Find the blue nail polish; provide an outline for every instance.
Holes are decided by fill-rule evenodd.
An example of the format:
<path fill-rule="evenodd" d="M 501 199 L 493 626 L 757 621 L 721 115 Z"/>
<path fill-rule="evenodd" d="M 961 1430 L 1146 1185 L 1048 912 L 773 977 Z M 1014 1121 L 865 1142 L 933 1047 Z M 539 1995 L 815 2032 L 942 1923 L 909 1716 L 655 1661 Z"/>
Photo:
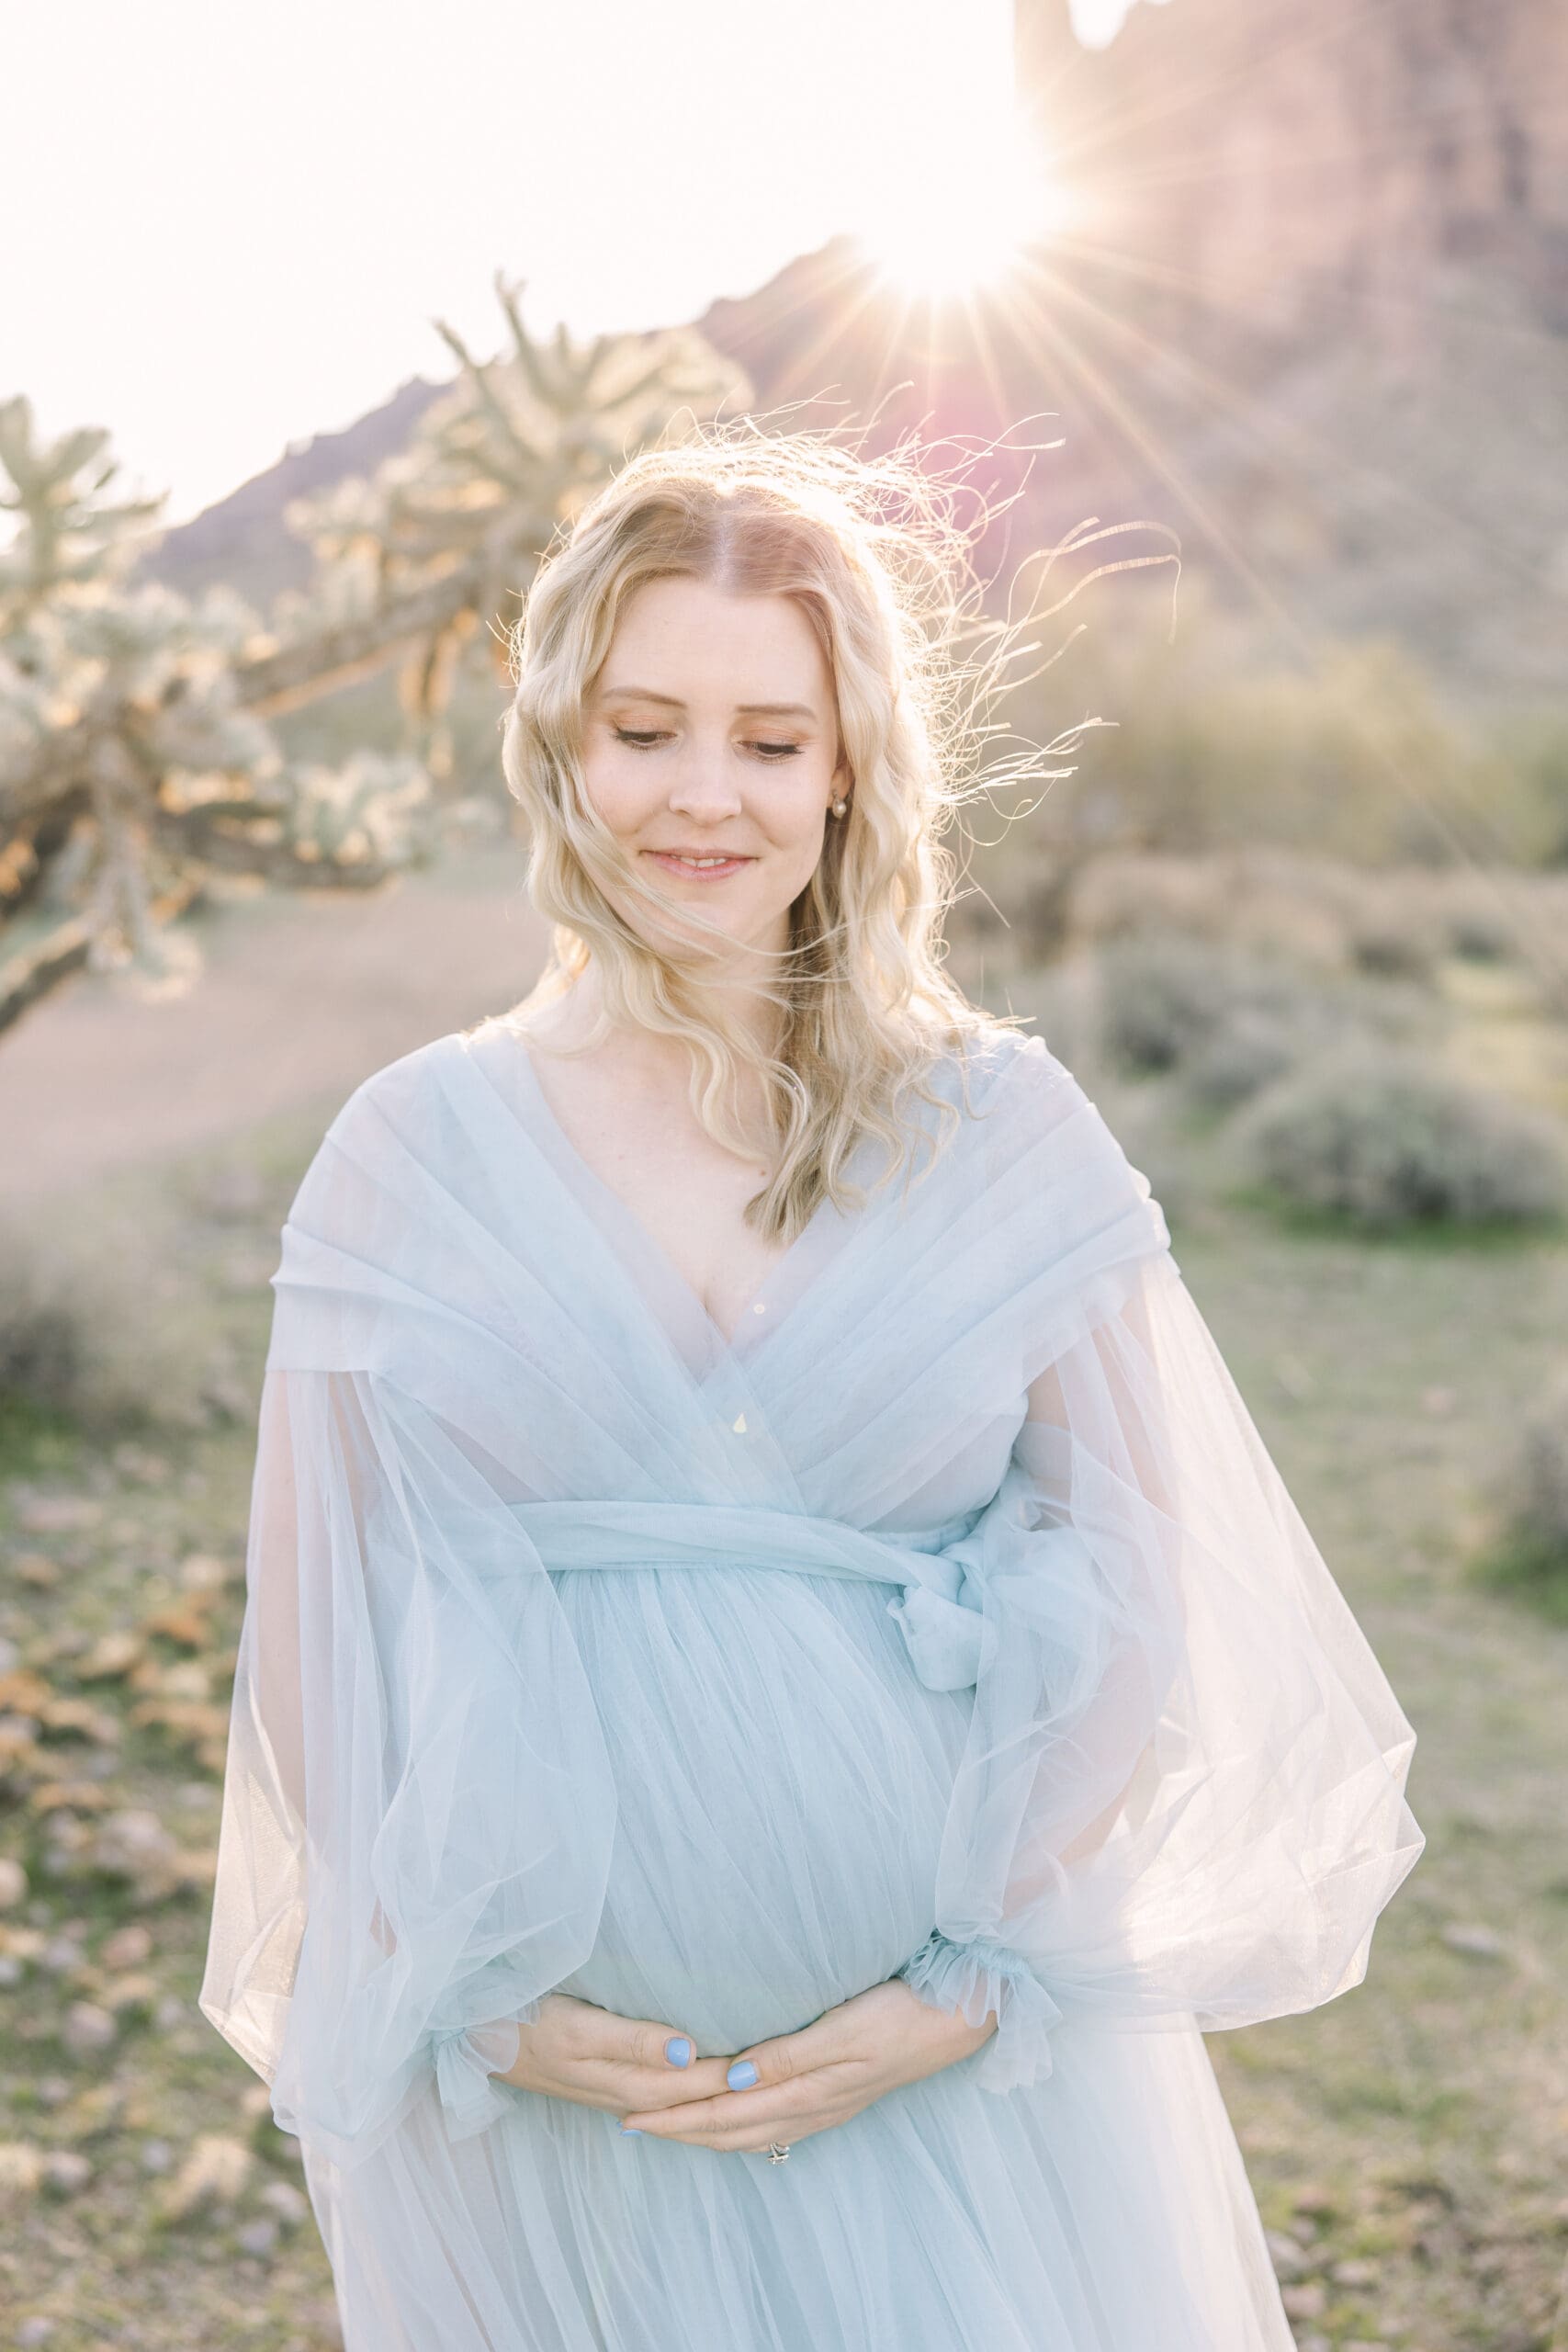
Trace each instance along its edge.
<path fill-rule="evenodd" d="M 642 2136 L 641 2127 L 628 2127 L 623 2124 L 619 2127 L 622 2134 L 626 2136 Z"/>
<path fill-rule="evenodd" d="M 740 2060 L 732 2064 L 727 2072 L 727 2081 L 730 2088 L 739 2090 L 752 2086 L 758 2082 L 758 2071 L 752 2061 Z"/>
<path fill-rule="evenodd" d="M 669 2062 L 675 2066 L 683 2068 L 689 2064 L 694 2054 L 691 2041 L 685 2036 L 671 2036 L 665 2044 L 665 2054 Z"/>

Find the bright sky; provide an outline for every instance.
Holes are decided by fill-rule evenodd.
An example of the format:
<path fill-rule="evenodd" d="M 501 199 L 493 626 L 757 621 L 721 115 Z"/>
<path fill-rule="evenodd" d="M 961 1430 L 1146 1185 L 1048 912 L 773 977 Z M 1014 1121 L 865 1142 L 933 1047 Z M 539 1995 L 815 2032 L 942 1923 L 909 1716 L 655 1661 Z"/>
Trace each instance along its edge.
<path fill-rule="evenodd" d="M 165 520 L 182 521 L 317 431 L 342 428 L 413 374 L 443 379 L 454 364 L 430 321 L 444 316 L 483 356 L 504 340 L 492 274 L 526 280 L 522 313 L 532 331 L 645 328 L 695 318 L 715 296 L 748 293 L 790 259 L 930 191 L 934 155 L 960 175 L 1010 103 L 1010 0 L 792 0 L 787 11 L 728 0 L 275 0 L 247 8 L 209 0 L 51 0 L 5 13 L 6 104 L 0 164 L 0 397 L 25 390 L 47 433 L 87 423 L 109 427 L 125 494 L 171 492 Z M 1072 0 L 1081 37 L 1098 45 L 1114 33 L 1128 0 Z"/>

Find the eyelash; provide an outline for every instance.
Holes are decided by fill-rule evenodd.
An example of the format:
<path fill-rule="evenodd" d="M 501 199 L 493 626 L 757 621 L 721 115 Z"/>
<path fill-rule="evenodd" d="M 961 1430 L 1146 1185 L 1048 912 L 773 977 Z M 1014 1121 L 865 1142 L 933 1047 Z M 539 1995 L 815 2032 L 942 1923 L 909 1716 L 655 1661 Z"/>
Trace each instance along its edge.
<path fill-rule="evenodd" d="M 762 755 L 765 763 L 782 763 L 790 757 L 797 756 L 802 749 L 801 745 L 753 741 L 747 746 Z M 615 728 L 613 731 L 617 741 L 640 751 L 652 749 L 660 738 L 660 730 L 630 730 Z"/>

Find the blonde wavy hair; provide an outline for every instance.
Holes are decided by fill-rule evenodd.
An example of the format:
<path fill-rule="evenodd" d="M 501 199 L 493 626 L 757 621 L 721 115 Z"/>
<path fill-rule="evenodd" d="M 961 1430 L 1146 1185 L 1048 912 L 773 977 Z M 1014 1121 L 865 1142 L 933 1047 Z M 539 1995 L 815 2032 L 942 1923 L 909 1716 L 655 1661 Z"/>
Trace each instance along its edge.
<path fill-rule="evenodd" d="M 955 519 L 956 484 L 921 463 L 912 438 L 874 460 L 837 444 L 829 432 L 770 432 L 752 417 L 698 425 L 676 443 L 642 448 L 563 526 L 543 558 L 509 643 L 515 695 L 503 729 L 502 772 L 530 826 L 529 895 L 553 926 L 551 956 L 536 986 L 507 1020 L 563 994 L 593 962 L 603 1011 L 593 1036 L 633 1025 L 682 1040 L 693 1054 L 692 1109 L 715 1141 L 741 1155 L 758 1153 L 757 1136 L 735 1114 L 746 1072 L 768 1108 L 771 1179 L 744 1212 L 761 1235 L 793 1240 L 826 1194 L 846 1207 L 864 1200 L 842 1173 L 847 1155 L 866 1134 L 888 1147 L 890 1175 L 918 1139 L 903 1114 L 908 1090 L 937 1111 L 945 1131 L 931 1140 L 928 1170 L 960 1125 L 957 1108 L 925 1084 L 933 1055 L 956 1049 L 967 1095 L 967 1041 L 1017 1025 L 977 1008 L 946 975 L 942 930 L 959 865 L 941 838 L 973 791 L 987 706 L 1006 654 L 1011 626 L 981 621 L 970 534 Z M 682 908 L 694 944 L 653 945 L 617 913 L 611 892 L 671 914 L 590 803 L 581 777 L 582 716 L 627 598 L 645 581 L 686 575 L 738 595 L 791 597 L 815 629 L 833 684 L 850 810 L 828 823 L 818 868 L 789 910 L 789 947 L 757 984 L 781 1015 L 772 1054 L 710 978 L 724 956 L 732 985 L 737 942 L 718 926 Z M 976 662 L 963 650 L 975 640 L 993 650 Z"/>

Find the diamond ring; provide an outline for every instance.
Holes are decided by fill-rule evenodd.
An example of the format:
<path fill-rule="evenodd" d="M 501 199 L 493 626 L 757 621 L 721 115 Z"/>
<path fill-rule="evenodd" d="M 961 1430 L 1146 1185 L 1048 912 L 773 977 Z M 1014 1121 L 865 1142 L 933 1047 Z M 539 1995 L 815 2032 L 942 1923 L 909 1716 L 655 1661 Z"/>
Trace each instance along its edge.
<path fill-rule="evenodd" d="M 790 2154 L 789 2144 L 773 2142 L 769 2143 L 767 2154 L 770 2162 L 775 2164 L 784 2161 Z"/>

